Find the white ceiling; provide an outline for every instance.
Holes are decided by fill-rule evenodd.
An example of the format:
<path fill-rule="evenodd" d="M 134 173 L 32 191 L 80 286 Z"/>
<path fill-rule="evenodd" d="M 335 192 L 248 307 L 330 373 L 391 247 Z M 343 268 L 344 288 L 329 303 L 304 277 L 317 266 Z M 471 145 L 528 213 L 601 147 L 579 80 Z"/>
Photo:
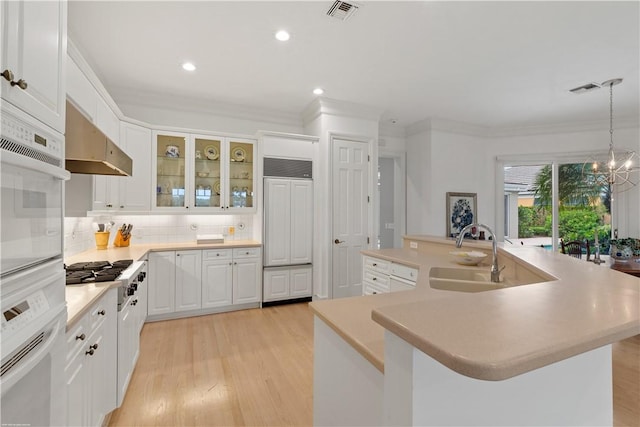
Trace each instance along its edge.
<path fill-rule="evenodd" d="M 69 1 L 69 36 L 115 99 L 147 96 L 168 106 L 180 96 L 220 107 L 230 105 L 298 116 L 313 99 L 312 88 L 323 87 L 327 98 L 358 103 L 383 110 L 383 124 L 394 118 L 400 128 L 427 118 L 440 118 L 497 129 L 609 119 L 609 96 L 606 88 L 576 96 L 567 90 L 585 83 L 623 77 L 625 82 L 614 88 L 614 112 L 617 117 L 637 118 L 640 114 L 640 8 L 637 2 L 436 2 L 364 1 L 354 16 L 343 22 L 325 15 L 333 0 L 321 1 L 259 2 Z M 281 28 L 291 32 L 291 40 L 285 43 L 275 40 L 274 33 Z M 183 71 L 180 64 L 188 59 L 199 67 L 193 74 Z"/>

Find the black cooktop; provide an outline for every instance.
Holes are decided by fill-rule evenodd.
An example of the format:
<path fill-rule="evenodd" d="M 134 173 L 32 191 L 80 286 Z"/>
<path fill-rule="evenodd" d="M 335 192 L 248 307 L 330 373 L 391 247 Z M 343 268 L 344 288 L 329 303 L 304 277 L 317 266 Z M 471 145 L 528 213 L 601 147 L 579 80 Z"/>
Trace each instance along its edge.
<path fill-rule="evenodd" d="M 103 282 L 116 280 L 123 270 L 133 263 L 133 260 L 129 259 L 127 260 L 119 260 L 112 263 L 105 261 L 99 261 L 75 263 L 65 267 L 66 273 L 66 285 L 96 282 Z"/>

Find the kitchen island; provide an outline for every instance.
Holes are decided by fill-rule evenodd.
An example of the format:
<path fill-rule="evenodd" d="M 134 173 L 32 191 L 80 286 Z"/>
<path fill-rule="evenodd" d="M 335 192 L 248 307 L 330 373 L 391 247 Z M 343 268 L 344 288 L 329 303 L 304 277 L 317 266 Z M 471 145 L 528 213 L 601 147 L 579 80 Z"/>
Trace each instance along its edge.
<path fill-rule="evenodd" d="M 577 424 L 582 423 L 611 424 L 611 343 L 640 334 L 639 304 L 640 298 L 640 280 L 591 263 L 536 248 L 500 246 L 498 257 L 507 278 L 525 277 L 530 284 L 476 293 L 470 293 L 433 289 L 428 282 L 431 267 L 457 267 L 447 253 L 454 248 L 452 240 L 421 236 L 406 236 L 404 249 L 369 251 L 363 253 L 420 268 L 416 290 L 311 303 L 316 316 L 314 386 L 314 423 L 319 424 Z M 333 385 L 350 382 L 349 377 L 365 385 L 343 393 Z M 490 246 L 485 243 L 465 242 L 463 246 L 490 253 Z M 341 365 L 338 382 L 333 384 L 326 367 Z M 410 241 L 419 247 L 410 250 Z"/>

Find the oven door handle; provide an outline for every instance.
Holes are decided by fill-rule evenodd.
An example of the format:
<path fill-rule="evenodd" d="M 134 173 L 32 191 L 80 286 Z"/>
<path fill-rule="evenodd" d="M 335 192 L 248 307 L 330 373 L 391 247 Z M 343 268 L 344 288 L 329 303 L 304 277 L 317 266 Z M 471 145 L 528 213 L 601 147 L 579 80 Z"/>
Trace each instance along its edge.
<path fill-rule="evenodd" d="M 40 331 L 45 333 L 50 332 L 44 343 L 37 349 L 21 360 L 17 362 L 17 365 L 2 377 L 2 392 L 3 394 L 19 381 L 35 367 L 49 352 L 59 339 L 58 335 L 63 321 L 63 317 L 58 315 L 53 323 L 48 325 L 46 329 Z"/>
<path fill-rule="evenodd" d="M 63 168 L 59 167 L 34 159 L 8 151 L 3 150 L 2 155 L 2 163 L 4 163 L 42 173 L 52 176 L 57 179 L 66 181 L 70 179 L 70 173 Z"/>

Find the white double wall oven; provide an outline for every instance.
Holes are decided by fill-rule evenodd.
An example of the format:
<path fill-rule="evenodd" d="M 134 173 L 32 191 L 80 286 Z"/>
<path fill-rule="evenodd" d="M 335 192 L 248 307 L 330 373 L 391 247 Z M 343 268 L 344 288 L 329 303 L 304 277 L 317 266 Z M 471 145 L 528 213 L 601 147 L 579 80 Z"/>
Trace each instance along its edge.
<path fill-rule="evenodd" d="M 66 423 L 64 367 L 66 350 L 65 332 L 67 315 L 66 309 L 63 258 L 63 216 L 64 182 L 70 175 L 64 169 L 64 136 L 7 103 L 3 103 L 0 149 L 1 185 L 0 201 L 1 217 L 0 244 L 1 356 L 2 364 L 0 380 L 2 424 L 19 425 L 62 425 Z"/>

